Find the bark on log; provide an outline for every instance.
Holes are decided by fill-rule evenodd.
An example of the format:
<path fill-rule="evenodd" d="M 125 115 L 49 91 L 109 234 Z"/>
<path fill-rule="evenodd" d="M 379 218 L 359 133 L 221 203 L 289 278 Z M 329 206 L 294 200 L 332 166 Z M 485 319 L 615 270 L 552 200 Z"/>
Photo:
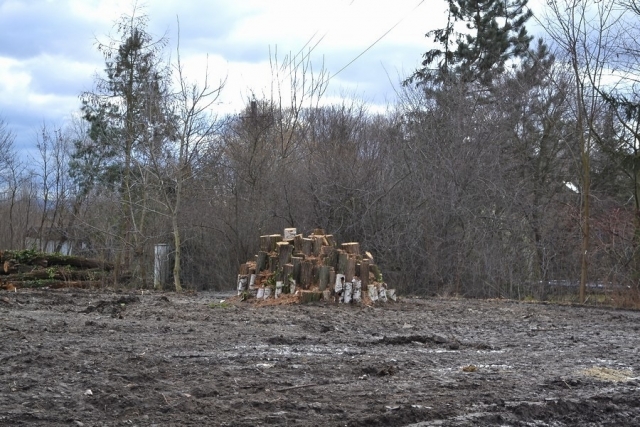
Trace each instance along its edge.
<path fill-rule="evenodd" d="M 0 288 L 4 288 L 7 290 L 13 290 L 17 288 L 42 288 L 44 287 L 53 289 L 68 288 L 87 288 L 98 287 L 104 284 L 102 281 L 49 281 L 45 282 L 8 282 L 3 284 Z"/>
<path fill-rule="evenodd" d="M 323 245 L 324 237 L 322 236 L 314 236 L 313 239 L 313 248 L 312 246 L 313 254 L 314 256 L 318 257 L 321 253 Z"/>
<path fill-rule="evenodd" d="M 360 246 L 358 242 L 347 242 L 349 243 L 343 243 L 340 248 L 349 254 L 359 256 L 360 254 Z"/>
<path fill-rule="evenodd" d="M 50 269 L 43 269 L 41 270 L 35 270 L 30 272 L 11 274 L 4 277 L 3 280 L 15 282 L 39 280 L 66 281 L 93 281 L 106 275 L 107 273 L 100 269 L 78 270 Z"/>
<path fill-rule="evenodd" d="M 288 243 L 290 242 L 286 242 L 278 242 L 277 245 L 279 257 L 279 265 L 282 266 L 290 262 L 291 255 L 293 251 L 293 246 Z"/>
<path fill-rule="evenodd" d="M 325 235 L 325 237 L 327 241 L 329 246 L 336 247 L 336 241 L 334 236 L 332 235 Z"/>
<path fill-rule="evenodd" d="M 269 269 L 273 274 L 278 268 L 278 261 L 279 257 L 276 255 L 270 255 L 269 258 Z"/>
<path fill-rule="evenodd" d="M 319 289 L 320 291 L 324 291 L 327 287 L 330 282 L 329 283 L 330 275 L 330 267 L 328 266 L 320 266 L 319 269 Z"/>
<path fill-rule="evenodd" d="M 301 263 L 300 280 L 300 284 L 305 288 L 309 288 L 313 283 L 313 264 L 310 260 L 306 260 Z"/>
<path fill-rule="evenodd" d="M 300 283 L 301 265 L 303 258 L 299 257 L 293 257 L 292 256 L 291 261 L 293 265 L 293 277 L 297 284 L 299 284 Z"/>
<path fill-rule="evenodd" d="M 17 272 L 18 270 L 17 263 L 13 260 L 5 260 L 3 264 L 3 272 L 6 274 L 12 274 Z"/>
<path fill-rule="evenodd" d="M 315 228 L 317 229 L 314 229 L 313 235 L 318 236 L 324 236 L 326 234 L 324 229 L 320 228 Z"/>
<path fill-rule="evenodd" d="M 72 256 L 54 255 L 47 255 L 49 254 L 37 257 L 37 259 L 42 259 L 46 260 L 48 266 L 68 266 L 83 269 L 92 269 L 96 268 L 108 271 L 112 270 L 114 267 L 112 263 L 105 262 L 98 260 Z"/>
<path fill-rule="evenodd" d="M 257 254 L 256 259 L 256 268 L 258 272 L 265 271 L 263 270 L 267 269 L 268 263 L 268 253 L 264 251 L 261 251 Z"/>
<path fill-rule="evenodd" d="M 249 267 L 247 263 L 243 264 L 241 264 L 239 270 L 239 274 L 242 275 L 248 275 L 249 273 Z"/>
<path fill-rule="evenodd" d="M 260 236 L 260 250 L 266 252 L 271 252 L 276 250 L 276 243 L 282 240 L 282 236 L 279 234 Z"/>
<path fill-rule="evenodd" d="M 306 291 L 301 291 L 300 296 L 300 301 L 302 304 L 314 302 L 319 301 L 321 300 L 323 296 L 322 292 Z"/>
<path fill-rule="evenodd" d="M 302 234 L 297 234 L 299 235 L 294 236 L 294 252 L 298 254 L 301 254 L 302 252 L 303 242 L 303 238 Z"/>
<path fill-rule="evenodd" d="M 361 263 L 360 271 L 361 273 L 359 277 L 362 283 L 362 289 L 368 290 L 369 280 L 369 260 L 363 260 Z"/>
<path fill-rule="evenodd" d="M 337 250 L 338 257 L 338 261 L 336 271 L 339 274 L 345 274 L 345 273 L 347 266 L 348 258 L 348 254 L 342 250 Z"/>
<path fill-rule="evenodd" d="M 322 248 L 325 255 L 324 261 L 324 265 L 326 265 L 330 267 L 336 268 L 336 267 L 338 263 L 338 253 L 336 248 L 332 246 L 326 246 Z"/>
<path fill-rule="evenodd" d="M 301 252 L 306 256 L 311 256 L 312 252 L 313 239 L 303 238 L 302 245 L 302 250 Z"/>
<path fill-rule="evenodd" d="M 283 265 L 283 280 L 284 280 L 286 284 L 290 277 L 295 280 L 293 276 L 294 267 L 292 263 L 288 263 Z"/>
<path fill-rule="evenodd" d="M 356 260 L 355 256 L 351 255 L 348 259 L 347 261 L 347 265 L 345 273 L 345 279 L 347 282 L 351 282 L 355 276 L 355 272 Z"/>

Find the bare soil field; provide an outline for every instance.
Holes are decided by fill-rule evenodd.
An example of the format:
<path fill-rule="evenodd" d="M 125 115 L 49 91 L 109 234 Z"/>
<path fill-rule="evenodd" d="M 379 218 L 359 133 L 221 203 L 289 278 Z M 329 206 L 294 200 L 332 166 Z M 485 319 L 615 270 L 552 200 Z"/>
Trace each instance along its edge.
<path fill-rule="evenodd" d="M 207 292 L 190 294 L 95 291 L 62 289 L 0 292 L 0 425 L 127 426 L 262 426 L 603 426 L 640 425 L 640 312 L 512 302 L 446 299 L 408 299 L 371 307 L 328 304 L 262 306 L 248 302 L 220 303 L 219 295 Z"/>

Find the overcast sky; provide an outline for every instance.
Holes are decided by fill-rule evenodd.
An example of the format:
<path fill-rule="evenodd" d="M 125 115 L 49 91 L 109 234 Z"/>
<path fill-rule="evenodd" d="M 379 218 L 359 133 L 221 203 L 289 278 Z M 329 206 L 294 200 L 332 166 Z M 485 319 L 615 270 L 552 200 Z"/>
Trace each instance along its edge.
<path fill-rule="evenodd" d="M 258 96 L 269 93 L 269 52 L 277 48 L 279 57 L 300 51 L 304 46 L 316 46 L 311 55 L 315 63 L 323 61 L 331 79 L 327 93 L 328 101 L 343 96 L 355 96 L 380 107 L 394 100 L 394 86 L 419 66 L 421 55 L 430 47 L 424 33 L 444 24 L 446 2 L 442 0 L 149 0 L 137 3 L 150 18 L 149 31 L 156 37 L 167 36 L 174 52 L 178 33 L 176 18 L 180 20 L 180 42 L 182 59 L 188 66 L 189 78 L 202 79 L 207 57 L 211 79 L 228 79 L 218 107 L 222 113 L 237 112 L 252 92 Z M 44 122 L 53 127 L 62 126 L 79 110 L 79 94 L 92 89 L 95 76 L 104 66 L 104 61 L 94 42 L 114 33 L 113 22 L 122 15 L 131 13 L 134 2 L 127 0 L 0 0 L 0 114 L 15 133 L 17 148 L 22 149 L 33 146 L 39 126 Z M 370 46 L 391 29 L 379 42 Z M 339 71 L 361 54 L 352 64 Z"/>

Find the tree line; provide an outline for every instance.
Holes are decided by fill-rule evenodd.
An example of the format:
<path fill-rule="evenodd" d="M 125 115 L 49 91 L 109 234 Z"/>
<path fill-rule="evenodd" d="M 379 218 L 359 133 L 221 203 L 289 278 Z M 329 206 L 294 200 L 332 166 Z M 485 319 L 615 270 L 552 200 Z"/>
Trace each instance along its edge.
<path fill-rule="evenodd" d="M 173 288 L 221 289 L 233 286 L 238 265 L 257 253 L 258 236 L 295 226 L 300 231 L 324 228 L 342 241 L 358 241 L 373 254 L 386 279 L 402 292 L 425 294 L 457 294 L 476 297 L 545 298 L 555 285 L 576 285 L 583 303 L 591 285 L 622 289 L 633 298 L 640 297 L 640 103 L 638 95 L 638 41 L 640 4 L 633 0 L 591 2 L 583 0 L 550 0 L 542 16 L 533 16 L 524 0 L 447 0 L 449 13 L 446 27 L 426 33 L 437 47 L 425 53 L 422 66 L 399 85 L 397 102 L 384 113 L 372 113 L 363 101 L 348 99 L 330 106 L 322 101 L 330 77 L 326 71 L 313 68 L 309 53 L 271 57 L 273 92 L 247 101 L 244 110 L 234 115 L 214 115 L 215 105 L 225 81 L 213 81 L 207 69 L 198 81 L 187 78 L 178 50 L 167 59 L 168 40 L 154 38 L 148 31 L 148 17 L 134 13 L 118 20 L 115 37 L 98 45 L 106 64 L 92 91 L 82 94 L 81 118 L 62 129 L 40 128 L 35 157 L 28 164 L 18 156 L 9 123 L 0 122 L 0 213 L 0 240 L 7 249 L 43 245 L 54 234 L 58 243 L 74 242 L 76 252 L 115 263 L 114 281 L 142 287 L 152 286 L 154 244 L 169 243 L 173 251 Z M 546 37 L 534 41 L 525 27 L 533 18 L 546 29 Z"/>

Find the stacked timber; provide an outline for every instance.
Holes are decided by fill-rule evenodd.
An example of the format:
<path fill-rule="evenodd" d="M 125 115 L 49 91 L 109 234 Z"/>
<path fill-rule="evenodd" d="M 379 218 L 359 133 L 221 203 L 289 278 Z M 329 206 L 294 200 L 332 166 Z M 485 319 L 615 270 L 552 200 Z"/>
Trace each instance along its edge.
<path fill-rule="evenodd" d="M 322 300 L 330 300 L 343 303 L 378 302 L 396 299 L 394 289 L 388 289 L 370 252 L 362 252 L 358 242 L 337 243 L 335 237 L 321 229 L 316 229 L 309 235 L 298 234 L 295 228 L 288 228 L 281 234 L 264 235 L 260 237 L 260 249 L 255 258 L 241 265 L 239 270 L 237 286 L 239 297 L 261 299 L 280 298 L 286 295 L 295 295 L 301 303 Z"/>
<path fill-rule="evenodd" d="M 83 288 L 95 286 L 102 284 L 104 279 L 113 268 L 112 264 L 97 260 L 74 256 L 67 256 L 56 254 L 41 253 L 33 250 L 13 251 L 0 251 L 0 288 L 12 290 L 16 288 L 29 287 L 47 287 L 51 288 L 72 287 L 79 287 Z"/>

